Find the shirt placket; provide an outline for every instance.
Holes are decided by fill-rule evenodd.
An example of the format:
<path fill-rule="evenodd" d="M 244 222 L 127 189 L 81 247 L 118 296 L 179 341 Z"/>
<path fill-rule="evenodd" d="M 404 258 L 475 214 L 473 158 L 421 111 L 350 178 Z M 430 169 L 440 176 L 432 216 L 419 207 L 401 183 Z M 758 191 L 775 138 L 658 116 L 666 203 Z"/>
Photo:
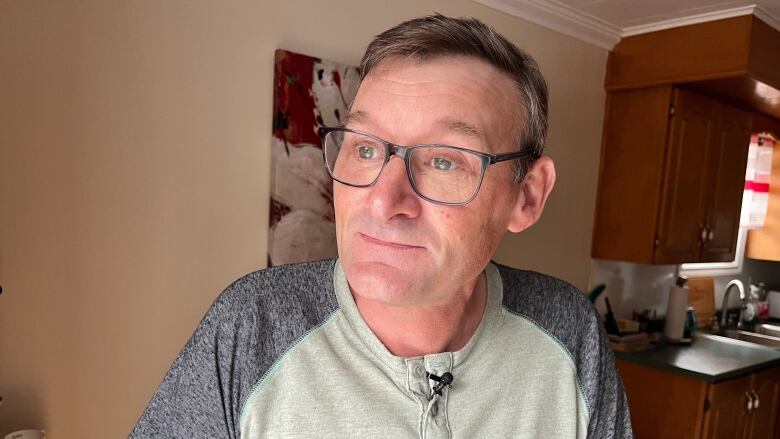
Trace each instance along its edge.
<path fill-rule="evenodd" d="M 451 435 L 447 413 L 449 387 L 443 387 L 441 394 L 432 394 L 432 389 L 436 382 L 428 378 L 428 373 L 441 376 L 446 372 L 451 372 L 453 363 L 451 353 L 429 355 L 407 360 L 408 389 L 420 403 L 420 437 L 426 439 L 448 439 Z"/>

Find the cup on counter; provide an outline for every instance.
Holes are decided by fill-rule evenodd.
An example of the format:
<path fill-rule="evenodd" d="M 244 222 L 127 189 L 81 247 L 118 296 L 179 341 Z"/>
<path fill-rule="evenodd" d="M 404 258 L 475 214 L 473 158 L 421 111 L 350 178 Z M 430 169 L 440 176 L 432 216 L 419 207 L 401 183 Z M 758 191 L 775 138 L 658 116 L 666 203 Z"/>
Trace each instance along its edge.
<path fill-rule="evenodd" d="M 698 323 L 697 320 L 695 309 L 694 307 L 689 306 L 686 311 L 685 327 L 684 332 L 684 338 L 691 338 L 696 331 Z"/>

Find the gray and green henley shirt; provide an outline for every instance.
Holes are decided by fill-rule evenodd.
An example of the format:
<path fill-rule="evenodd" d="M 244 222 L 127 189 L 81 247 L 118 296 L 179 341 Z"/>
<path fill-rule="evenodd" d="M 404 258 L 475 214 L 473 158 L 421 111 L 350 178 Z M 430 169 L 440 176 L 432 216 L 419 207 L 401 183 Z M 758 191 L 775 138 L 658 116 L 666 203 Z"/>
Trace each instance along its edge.
<path fill-rule="evenodd" d="M 564 282 L 542 274 L 491 264 L 487 268 L 487 303 L 481 323 L 470 341 L 461 350 L 405 359 L 392 355 L 367 326 L 355 306 L 341 264 L 333 260 L 268 268 L 248 275 L 229 286 L 216 300 L 172 366 L 132 433 L 130 438 L 302 438 L 306 437 L 479 438 L 631 438 L 632 434 L 625 395 L 608 342 L 592 306 L 578 290 Z M 426 372 L 440 376 L 449 371 L 454 377 L 453 386 L 434 396 Z"/>

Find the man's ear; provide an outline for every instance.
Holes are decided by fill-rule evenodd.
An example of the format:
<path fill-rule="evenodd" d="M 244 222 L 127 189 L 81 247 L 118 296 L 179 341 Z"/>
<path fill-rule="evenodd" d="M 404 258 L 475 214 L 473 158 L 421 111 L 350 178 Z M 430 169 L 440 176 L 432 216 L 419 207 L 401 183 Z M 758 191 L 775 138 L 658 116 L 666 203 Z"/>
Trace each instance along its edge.
<path fill-rule="evenodd" d="M 515 206 L 508 226 L 508 230 L 514 233 L 522 231 L 530 227 L 538 220 L 541 215 L 547 199 L 553 188 L 556 178 L 555 168 L 552 159 L 546 155 L 536 160 L 533 164 L 531 168 L 526 174 L 521 184 L 521 189 L 518 194 Z"/>

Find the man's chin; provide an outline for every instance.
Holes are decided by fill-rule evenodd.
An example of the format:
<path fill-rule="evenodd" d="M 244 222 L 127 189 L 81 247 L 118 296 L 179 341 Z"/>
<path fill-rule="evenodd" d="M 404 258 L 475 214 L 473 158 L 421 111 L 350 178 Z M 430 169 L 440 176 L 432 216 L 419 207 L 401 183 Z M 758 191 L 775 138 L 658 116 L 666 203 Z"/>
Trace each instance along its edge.
<path fill-rule="evenodd" d="M 383 262 L 355 262 L 344 266 L 348 282 L 353 293 L 363 299 L 375 301 L 388 305 L 400 306 L 413 304 L 417 284 L 414 273 Z"/>

